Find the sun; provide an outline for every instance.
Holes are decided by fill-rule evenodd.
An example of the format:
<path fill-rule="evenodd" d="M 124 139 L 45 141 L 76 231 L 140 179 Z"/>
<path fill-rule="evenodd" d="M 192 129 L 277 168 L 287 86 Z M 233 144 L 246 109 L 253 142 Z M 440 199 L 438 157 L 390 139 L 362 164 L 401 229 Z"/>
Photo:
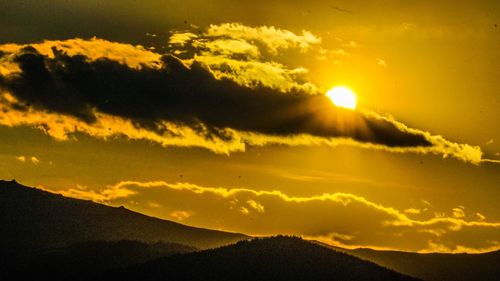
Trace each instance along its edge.
<path fill-rule="evenodd" d="M 347 87 L 343 86 L 336 86 L 326 92 L 326 96 L 333 102 L 335 106 L 349 109 L 354 110 L 356 107 L 357 102 L 357 98 L 355 94 L 352 90 Z"/>

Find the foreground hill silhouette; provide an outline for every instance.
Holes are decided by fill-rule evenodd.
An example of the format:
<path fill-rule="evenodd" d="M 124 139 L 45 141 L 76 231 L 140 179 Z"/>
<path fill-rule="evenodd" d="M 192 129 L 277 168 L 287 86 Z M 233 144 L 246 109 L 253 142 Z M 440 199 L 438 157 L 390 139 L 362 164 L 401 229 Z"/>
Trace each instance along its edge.
<path fill-rule="evenodd" d="M 211 281 L 237 280 L 242 281 L 289 280 L 348 280 L 352 281 L 371 280 L 418 280 L 382 267 L 370 262 L 294 237 L 279 236 L 270 238 L 254 239 L 250 241 L 241 241 L 236 244 L 215 249 L 163 258 L 134 266 L 122 271 L 109 273 L 96 280 L 174 280 L 178 281 L 187 280 L 194 281 L 198 280 Z"/>
<path fill-rule="evenodd" d="M 0 245 L 3 254 L 13 254 L 20 255 L 42 249 L 61 248 L 78 242 L 103 240 L 105 241 L 136 240 L 148 243 L 155 243 L 159 241 L 189 245 L 200 249 L 211 248 L 232 243 L 249 237 L 245 235 L 192 227 L 140 214 L 121 207 L 111 207 L 89 201 L 70 198 L 21 185 L 14 181 L 0 181 Z"/>
<path fill-rule="evenodd" d="M 170 243 L 160 243 L 148 244 L 137 241 L 123 240 L 121 241 L 94 241 L 78 243 L 66 247 L 39 251 L 29 256 L 10 263 L 0 275 L 0 280 L 87 280 L 93 280 L 96 275 L 111 270 L 123 268 L 131 265 L 145 262 L 151 260 L 176 254 L 192 252 L 198 249 L 180 244 Z"/>

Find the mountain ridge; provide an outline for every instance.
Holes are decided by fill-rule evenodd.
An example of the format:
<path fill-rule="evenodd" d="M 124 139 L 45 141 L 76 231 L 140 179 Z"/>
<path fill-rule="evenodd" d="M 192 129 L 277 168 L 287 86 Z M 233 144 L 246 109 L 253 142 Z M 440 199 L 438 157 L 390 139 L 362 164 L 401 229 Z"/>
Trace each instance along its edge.
<path fill-rule="evenodd" d="M 300 238 L 280 235 L 271 237 L 240 241 L 235 244 L 197 252 L 156 259 L 142 264 L 135 265 L 121 271 L 115 271 L 106 274 L 95 280 L 146 280 L 151 281 L 158 280 L 223 281 L 227 280 L 252 281 L 260 281 L 271 280 L 275 281 L 316 280 L 350 280 L 355 281 L 382 280 L 389 281 L 396 280 L 407 281 L 419 279 L 408 276 L 347 254 L 323 247 Z"/>
<path fill-rule="evenodd" d="M 90 201 L 65 197 L 59 194 L 53 193 L 19 184 L 15 180 L 9 181 L 0 181 L 0 225 L 10 226 L 0 233 L 0 245 L 6 252 L 17 252 L 32 251 L 37 249 L 62 247 L 79 242 L 89 241 L 136 240 L 148 243 L 154 243 L 159 241 L 182 244 L 202 249 L 212 248 L 250 238 L 243 234 L 213 230 L 189 226 L 175 222 L 149 216 L 120 207 L 112 207 Z"/>
<path fill-rule="evenodd" d="M 250 239 L 247 235 L 193 227 L 149 216 L 120 207 L 112 207 L 90 201 L 65 197 L 63 195 L 19 184 L 15 180 L 9 181 L 0 180 L 0 225 L 3 229 L 0 233 L 0 264 L 14 264 L 24 256 L 33 254 L 40 255 L 55 250 L 57 260 L 57 251 L 83 256 L 86 262 L 94 246 L 102 243 L 104 249 L 112 250 L 116 241 L 130 240 L 137 241 L 123 244 L 122 248 L 136 249 L 142 254 L 124 258 L 121 265 L 126 266 L 134 264 L 129 261 L 144 262 L 151 258 L 158 258 L 161 252 L 166 255 L 218 248 Z M 496 266 L 500 257 L 500 250 L 481 254 L 445 254 L 439 253 L 421 254 L 412 252 L 392 251 L 381 251 L 368 248 L 361 248 L 352 250 L 333 246 L 317 241 L 310 241 L 318 246 L 334 250 L 409 276 L 432 281 L 499 280 L 500 268 Z M 150 245 L 160 242 L 170 244 L 170 249 L 156 249 Z M 54 256 L 48 255 L 46 260 L 53 260 Z M 107 266 L 105 261 L 95 266 Z M 80 245 L 87 245 L 88 249 Z"/>
<path fill-rule="evenodd" d="M 316 244 L 343 252 L 361 259 L 373 262 L 377 264 L 404 274 L 430 281 L 461 281 L 484 280 L 500 280 L 500 269 L 497 265 L 500 260 L 500 250 L 483 253 L 424 253 L 400 251 L 378 250 L 367 248 L 348 249 L 329 245 L 318 241 L 312 241 Z"/>

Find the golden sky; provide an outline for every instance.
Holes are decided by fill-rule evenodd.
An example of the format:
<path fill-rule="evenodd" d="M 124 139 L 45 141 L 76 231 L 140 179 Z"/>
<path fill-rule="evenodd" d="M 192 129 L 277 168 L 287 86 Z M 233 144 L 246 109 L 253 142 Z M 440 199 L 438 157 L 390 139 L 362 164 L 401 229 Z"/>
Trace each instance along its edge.
<path fill-rule="evenodd" d="M 252 235 L 294 234 L 346 247 L 367 247 L 427 252 L 481 252 L 500 249 L 500 137 L 499 122 L 500 90 L 497 83 L 500 76 L 500 3 L 496 1 L 241 1 L 60 1 L 6 2 L 0 4 L 0 176 L 71 196 L 119 206 L 196 226 L 241 232 Z M 356 110 L 336 107 L 324 93 L 338 85 L 349 87 L 357 94 Z"/>

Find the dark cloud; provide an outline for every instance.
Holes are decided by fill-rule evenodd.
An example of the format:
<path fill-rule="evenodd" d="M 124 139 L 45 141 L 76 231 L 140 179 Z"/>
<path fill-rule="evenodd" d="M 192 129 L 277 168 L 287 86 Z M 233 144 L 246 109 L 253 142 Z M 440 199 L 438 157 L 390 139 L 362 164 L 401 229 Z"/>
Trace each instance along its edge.
<path fill-rule="evenodd" d="M 74 116 L 89 124 L 96 120 L 95 112 L 100 112 L 130 119 L 139 127 L 164 133 L 164 128 L 160 125 L 162 121 L 170 121 L 195 128 L 201 123 L 213 130 L 214 135 L 220 128 L 228 128 L 271 135 L 283 136 L 306 134 L 323 137 L 350 137 L 358 141 L 380 144 L 392 147 L 423 146 L 431 146 L 424 136 L 401 131 L 394 124 L 384 120 L 371 118 L 356 112 L 337 108 L 322 94 L 313 95 L 298 91 L 284 93 L 262 86 L 254 88 L 245 87 L 227 79 L 215 79 L 211 73 L 196 63 L 188 67 L 175 57 L 168 55 L 162 56 L 163 66 L 158 69 L 144 67 L 137 69 L 113 60 L 103 58 L 92 61 L 81 55 L 70 56 L 53 48 L 54 58 L 40 54 L 33 47 L 25 47 L 14 59 L 22 73 L 0 80 L 1 85 L 14 95 L 20 103 L 27 104 L 41 110 Z"/>

